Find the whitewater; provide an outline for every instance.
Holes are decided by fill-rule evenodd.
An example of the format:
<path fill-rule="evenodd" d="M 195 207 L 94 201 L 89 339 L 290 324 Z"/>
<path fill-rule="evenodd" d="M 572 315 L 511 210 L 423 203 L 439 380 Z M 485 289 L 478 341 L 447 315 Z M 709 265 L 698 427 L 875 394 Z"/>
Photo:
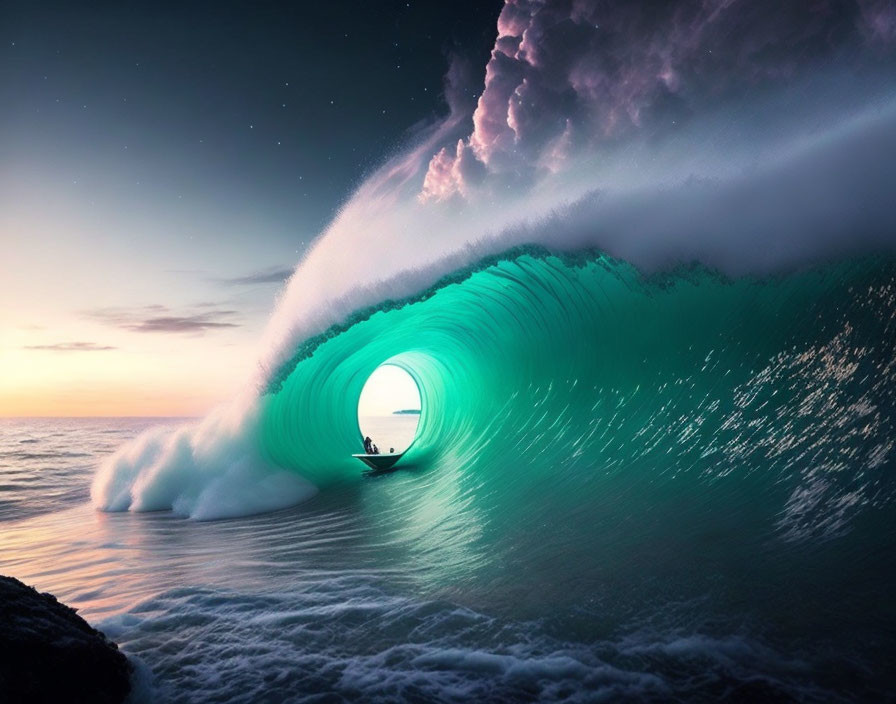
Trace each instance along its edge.
<path fill-rule="evenodd" d="M 196 422 L 88 421 L 73 429 L 21 422 L 7 426 L 0 457 L 22 470 L 3 490 L 10 501 L 0 505 L 0 569 L 58 593 L 113 636 L 139 665 L 137 701 L 316 701 L 323 691 L 338 701 L 872 701 L 892 696 L 896 647 L 896 426 L 896 92 L 888 43 L 861 61 L 848 51 L 778 73 L 747 72 L 723 92 L 697 70 L 689 111 L 660 111 L 628 97 L 629 129 L 613 131 L 570 112 L 527 141 L 522 80 L 499 121 L 490 111 L 510 54 L 538 69 L 538 11 L 525 21 L 513 12 L 537 3 L 509 2 L 476 107 L 449 101 L 449 115 L 418 129 L 358 186 L 294 271 L 258 344 L 256 372 L 234 399 Z M 404 368 L 420 389 L 421 412 L 415 440 L 393 474 L 366 478 L 351 454 L 362 451 L 357 404 L 365 381 L 383 363 Z M 687 74 L 662 73 L 663 100 L 688 81 Z"/>

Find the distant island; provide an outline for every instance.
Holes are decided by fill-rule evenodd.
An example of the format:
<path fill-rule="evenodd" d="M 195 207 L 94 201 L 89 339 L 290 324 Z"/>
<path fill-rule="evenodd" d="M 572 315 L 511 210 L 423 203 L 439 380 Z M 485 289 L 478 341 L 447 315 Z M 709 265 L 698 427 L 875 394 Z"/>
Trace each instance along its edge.
<path fill-rule="evenodd" d="M 394 415 L 419 415 L 422 411 L 419 409 L 405 409 L 401 410 L 392 411 Z"/>

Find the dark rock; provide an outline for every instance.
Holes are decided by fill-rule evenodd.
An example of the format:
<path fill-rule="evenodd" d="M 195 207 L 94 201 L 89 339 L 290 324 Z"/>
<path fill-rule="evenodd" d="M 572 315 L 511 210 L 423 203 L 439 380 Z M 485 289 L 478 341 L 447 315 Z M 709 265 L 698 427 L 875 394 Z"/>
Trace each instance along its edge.
<path fill-rule="evenodd" d="M 59 602 L 51 594 L 41 593 L 13 578 L 0 576 L 0 701 L 4 704 L 59 702 L 109 704 L 122 702 L 130 690 L 131 665 L 118 647 L 76 614 L 75 610 Z"/>

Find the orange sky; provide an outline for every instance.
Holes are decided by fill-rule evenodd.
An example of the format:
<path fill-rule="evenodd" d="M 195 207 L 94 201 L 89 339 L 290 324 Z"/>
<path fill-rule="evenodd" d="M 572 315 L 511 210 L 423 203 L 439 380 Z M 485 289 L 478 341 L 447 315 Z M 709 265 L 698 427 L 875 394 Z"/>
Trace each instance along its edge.
<path fill-rule="evenodd" d="M 230 316 L 242 324 L 234 327 L 178 333 L 135 332 L 88 319 L 78 310 L 67 310 L 67 299 L 60 297 L 57 310 L 31 310 L 10 307 L 0 308 L 0 417 L 19 416 L 189 416 L 202 415 L 214 405 L 231 397 L 250 378 L 255 358 L 255 342 L 264 319 Z M 5 301 L 4 286 L 0 281 L 0 295 Z"/>
<path fill-rule="evenodd" d="M 13 180 L 0 169 L 0 416 L 196 416 L 232 396 L 254 372 L 257 346 L 282 280 L 253 280 L 253 272 L 289 271 L 297 251 L 280 252 L 265 243 L 250 248 L 235 240 L 232 229 L 246 230 L 247 223 L 207 209 L 177 217 L 161 208 L 151 213 L 100 200 L 112 186 L 103 185 L 94 204 L 74 201 L 66 186 L 54 182 L 54 168 L 29 165 Z M 206 216 L 200 227 L 198 214 Z M 171 233 L 190 233 L 178 238 Z"/>

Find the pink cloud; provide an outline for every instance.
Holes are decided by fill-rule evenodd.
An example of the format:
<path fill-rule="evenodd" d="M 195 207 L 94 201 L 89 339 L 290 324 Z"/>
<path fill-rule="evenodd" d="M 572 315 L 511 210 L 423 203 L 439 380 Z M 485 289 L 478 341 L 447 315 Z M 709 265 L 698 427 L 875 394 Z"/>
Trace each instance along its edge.
<path fill-rule="evenodd" d="M 558 170 L 573 144 L 589 149 L 635 130 L 664 129 L 726 95 L 763 83 L 785 80 L 848 47 L 862 49 L 870 40 L 890 47 L 896 40 L 896 10 L 890 0 L 674 0 L 659 4 L 624 3 L 610 4 L 596 0 L 553 2 L 546 0 L 507 0 L 497 20 L 497 40 L 486 68 L 483 89 L 472 116 L 473 131 L 453 148 L 441 148 L 430 160 L 420 200 L 441 200 L 467 194 L 471 187 L 464 177 L 474 159 L 481 170 L 494 175 L 536 173 L 541 169 Z"/>

